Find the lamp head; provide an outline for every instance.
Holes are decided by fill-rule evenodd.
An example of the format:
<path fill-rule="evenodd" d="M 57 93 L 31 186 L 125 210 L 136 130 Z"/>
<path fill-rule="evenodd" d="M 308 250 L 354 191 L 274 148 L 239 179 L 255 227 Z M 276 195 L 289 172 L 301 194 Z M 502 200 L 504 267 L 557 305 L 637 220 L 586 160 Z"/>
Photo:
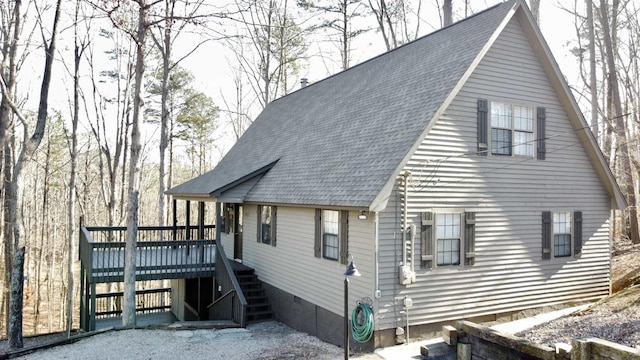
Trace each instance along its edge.
<path fill-rule="evenodd" d="M 354 263 L 352 254 L 351 256 L 350 254 L 351 260 L 344 274 L 346 276 L 354 276 L 358 277 L 361 276 Z"/>

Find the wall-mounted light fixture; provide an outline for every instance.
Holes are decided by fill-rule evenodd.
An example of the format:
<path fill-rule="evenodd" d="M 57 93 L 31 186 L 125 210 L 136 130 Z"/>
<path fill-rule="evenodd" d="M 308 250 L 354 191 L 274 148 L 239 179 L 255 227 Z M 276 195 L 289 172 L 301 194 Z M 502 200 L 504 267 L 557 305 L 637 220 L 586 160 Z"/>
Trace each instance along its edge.
<path fill-rule="evenodd" d="M 358 215 L 358 219 L 361 220 L 367 220 L 368 217 L 366 213 L 364 212 L 366 211 L 360 211 Z"/>

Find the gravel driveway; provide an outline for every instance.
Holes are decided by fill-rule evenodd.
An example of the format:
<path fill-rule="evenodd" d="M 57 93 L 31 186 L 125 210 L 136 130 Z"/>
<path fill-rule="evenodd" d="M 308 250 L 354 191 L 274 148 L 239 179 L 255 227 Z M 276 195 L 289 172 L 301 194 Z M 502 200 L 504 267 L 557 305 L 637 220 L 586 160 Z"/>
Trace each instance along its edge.
<path fill-rule="evenodd" d="M 245 329 L 170 330 L 128 330 L 112 331 L 86 338 L 74 343 L 36 352 L 22 357 L 19 359 L 85 359 L 89 358 L 93 360 L 122 359 L 239 359 L 271 360 L 282 359 L 339 359 L 343 357 L 343 349 L 328 343 L 323 342 L 312 336 L 294 330 L 278 322 L 271 321 L 250 325 Z M 352 354 L 351 358 L 365 360 L 382 359 L 374 354 Z"/>

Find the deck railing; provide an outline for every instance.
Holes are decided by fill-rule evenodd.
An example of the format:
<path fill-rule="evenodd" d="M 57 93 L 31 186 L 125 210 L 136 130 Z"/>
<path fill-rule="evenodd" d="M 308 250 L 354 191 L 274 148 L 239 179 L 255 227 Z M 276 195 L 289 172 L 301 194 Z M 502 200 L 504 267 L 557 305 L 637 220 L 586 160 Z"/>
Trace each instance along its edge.
<path fill-rule="evenodd" d="M 153 289 L 137 290 L 135 298 L 136 308 L 136 314 L 144 314 L 164 312 L 171 310 L 171 288 L 160 288 L 158 289 Z M 102 293 L 96 295 L 96 319 L 119 317 L 122 315 L 123 296 L 124 292 L 114 292 L 110 293 Z"/>
<path fill-rule="evenodd" d="M 209 277 L 213 275 L 215 260 L 215 225 L 202 227 L 194 226 L 188 228 L 184 227 L 138 227 L 136 251 L 136 280 L 149 280 L 196 277 Z M 79 256 L 89 283 L 102 282 L 116 282 L 123 281 L 125 260 L 126 234 L 126 227 L 82 227 L 80 233 Z M 195 236 L 205 236 L 199 239 Z"/>
<path fill-rule="evenodd" d="M 243 293 L 239 283 L 232 268 L 230 260 L 227 257 L 222 246 L 216 252 L 216 261 L 217 265 L 216 272 L 216 284 L 224 289 L 228 291 L 224 294 L 213 303 L 208 306 L 210 317 L 216 320 L 232 320 L 243 328 L 246 327 L 247 315 L 247 301 Z"/>

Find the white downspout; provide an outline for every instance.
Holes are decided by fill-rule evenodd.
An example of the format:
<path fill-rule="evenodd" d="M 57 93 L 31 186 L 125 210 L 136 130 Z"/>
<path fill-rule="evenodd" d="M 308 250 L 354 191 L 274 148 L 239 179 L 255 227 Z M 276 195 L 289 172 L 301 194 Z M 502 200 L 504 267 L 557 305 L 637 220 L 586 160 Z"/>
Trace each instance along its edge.
<path fill-rule="evenodd" d="M 374 213 L 374 240 L 375 272 L 374 270 L 375 276 L 375 298 L 381 298 L 381 291 L 379 287 L 379 214 L 376 210 Z"/>

